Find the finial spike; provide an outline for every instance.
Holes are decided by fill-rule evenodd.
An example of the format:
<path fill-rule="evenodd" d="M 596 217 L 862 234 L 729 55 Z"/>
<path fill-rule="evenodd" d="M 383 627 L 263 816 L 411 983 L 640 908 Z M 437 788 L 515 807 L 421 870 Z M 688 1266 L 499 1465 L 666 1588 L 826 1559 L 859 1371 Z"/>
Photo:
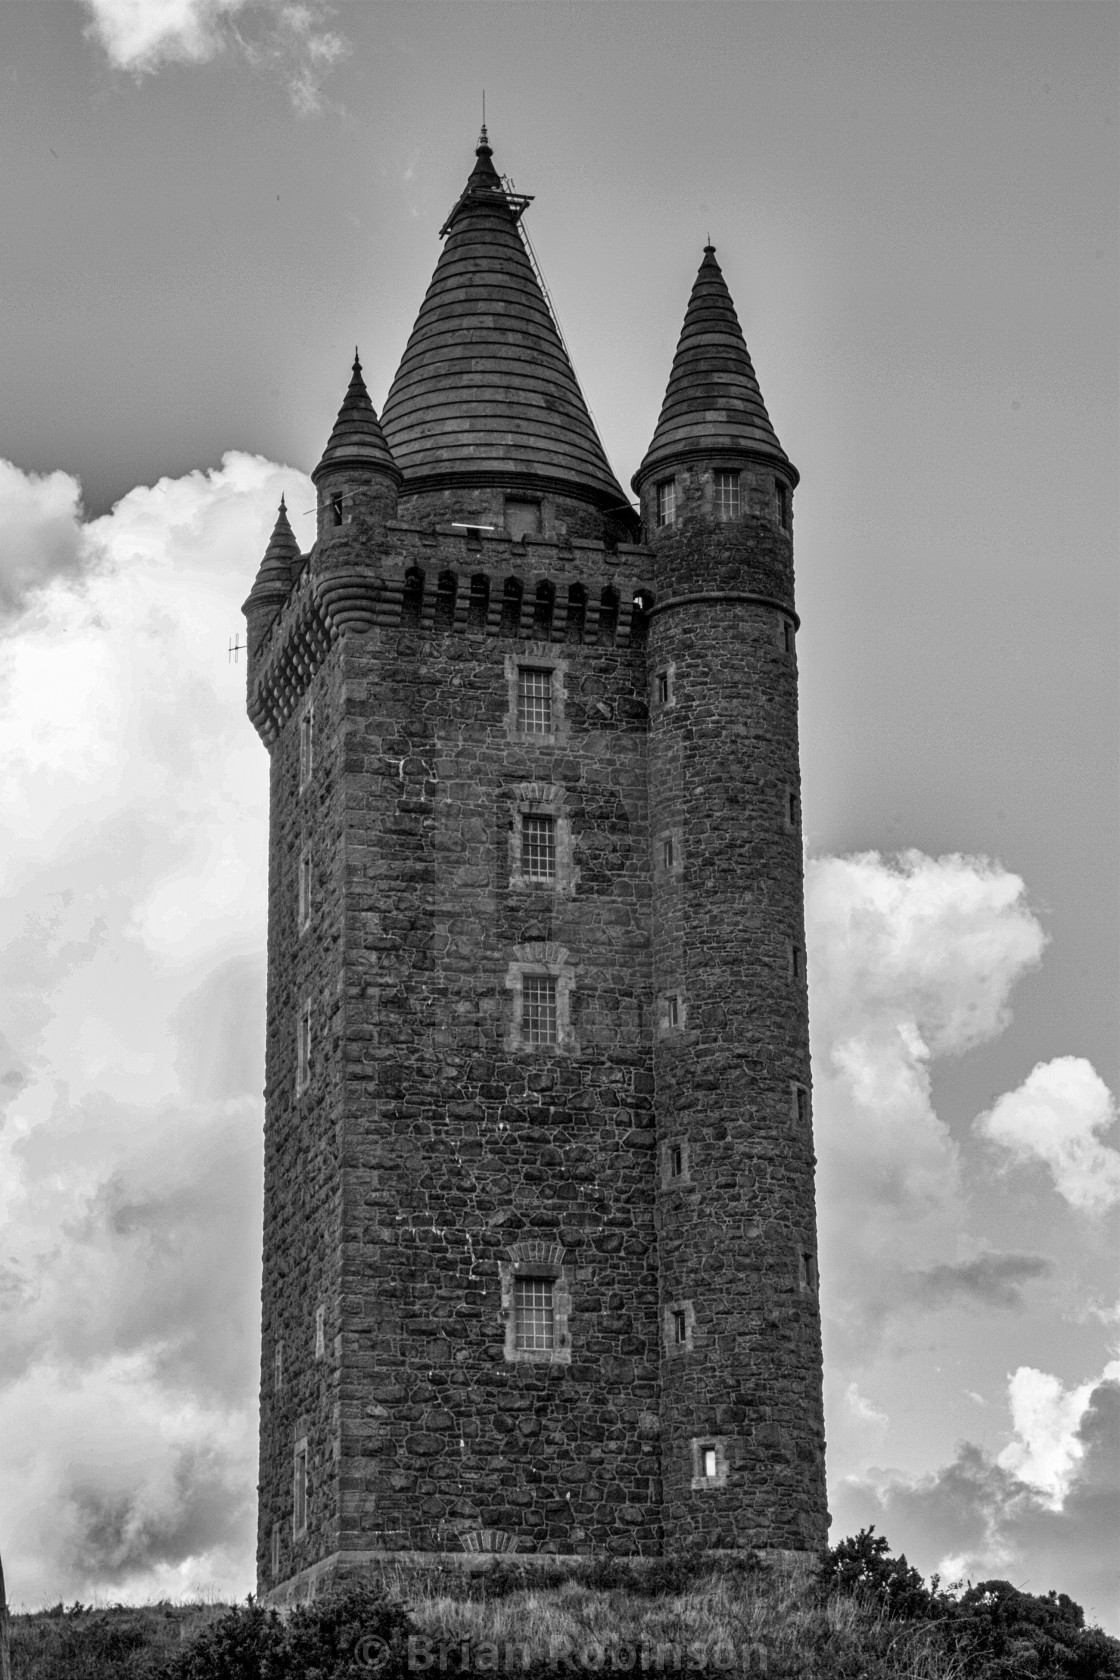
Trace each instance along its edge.
<path fill-rule="evenodd" d="M 286 513 L 286 501 L 284 493 L 282 491 L 279 507 L 280 513 Z"/>

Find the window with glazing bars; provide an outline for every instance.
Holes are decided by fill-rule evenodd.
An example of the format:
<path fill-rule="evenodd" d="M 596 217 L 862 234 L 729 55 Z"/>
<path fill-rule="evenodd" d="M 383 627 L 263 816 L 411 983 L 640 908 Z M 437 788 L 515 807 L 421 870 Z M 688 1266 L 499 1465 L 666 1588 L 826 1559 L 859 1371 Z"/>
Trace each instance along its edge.
<path fill-rule="evenodd" d="M 675 523 L 675 481 L 669 480 L 656 486 L 656 520 L 659 527 Z"/>
<path fill-rule="evenodd" d="M 714 475 L 714 496 L 716 517 L 721 520 L 737 519 L 740 515 L 740 498 L 739 473 L 729 471 L 717 471 Z"/>
<path fill-rule="evenodd" d="M 515 1277 L 514 1282 L 514 1302 L 515 1344 L 518 1350 L 547 1351 L 554 1347 L 554 1321 L 553 1282 L 552 1278 L 530 1277 Z"/>
<path fill-rule="evenodd" d="M 521 850 L 521 870 L 525 877 L 535 879 L 553 879 L 555 875 L 556 858 L 555 820 L 552 816 L 524 815 L 522 819 Z"/>
<path fill-rule="evenodd" d="M 552 708 L 552 673 L 549 669 L 520 667 L 518 673 L 518 729 L 528 733 L 550 733 L 553 727 Z"/>
<path fill-rule="evenodd" d="M 529 974 L 522 977 L 522 1033 L 524 1041 L 530 1044 L 551 1044 L 557 1042 L 557 1008 L 555 979 L 550 976 Z"/>

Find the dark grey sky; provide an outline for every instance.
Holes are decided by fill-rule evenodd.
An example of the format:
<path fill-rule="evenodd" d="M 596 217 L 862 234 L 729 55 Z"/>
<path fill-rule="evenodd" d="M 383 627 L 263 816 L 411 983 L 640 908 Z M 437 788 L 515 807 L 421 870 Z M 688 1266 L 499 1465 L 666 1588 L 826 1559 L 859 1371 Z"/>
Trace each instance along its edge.
<path fill-rule="evenodd" d="M 189 637 L 199 625 L 224 661 L 264 516 L 237 500 L 277 492 L 282 474 L 242 467 L 212 484 L 187 479 L 234 449 L 307 472 L 335 418 L 357 341 L 379 407 L 438 256 L 438 230 L 472 163 L 483 89 L 497 165 L 536 198 L 526 221 L 605 448 L 626 483 L 654 425 L 704 238 L 710 233 L 741 318 L 775 428 L 803 476 L 796 500 L 804 806 L 810 848 L 818 855 L 909 848 L 994 858 L 1026 882 L 1026 896 L 1049 938 L 1041 967 L 1009 952 L 1005 912 L 989 907 L 991 958 L 979 943 L 968 982 L 1011 994 L 1014 1017 L 1004 1031 L 978 1043 L 959 1032 L 931 1062 L 933 1106 L 969 1174 L 960 1234 L 1013 1252 L 1042 1243 L 1055 1280 L 1027 1339 L 1022 1318 L 965 1315 L 918 1347 L 865 1357 L 851 1415 L 868 1392 L 899 1421 L 881 1462 L 942 1464 L 965 1428 L 941 1366 L 962 1365 L 955 1395 L 1028 1362 L 1073 1386 L 1094 1370 L 1104 1332 L 1095 1302 L 1108 1274 L 1098 1230 L 1019 1181 L 983 1173 L 971 1125 L 1040 1062 L 1082 1057 L 1117 1089 L 1117 13 L 1115 6 L 988 4 L 322 4 L 306 7 L 189 0 L 181 15 L 200 24 L 160 52 L 153 5 L 122 0 L 0 8 L 0 603 L 17 599 L 16 578 L 82 567 L 83 543 L 71 514 L 28 513 L 23 475 L 65 471 L 78 479 L 91 517 L 137 487 L 174 480 L 159 496 L 134 498 L 99 529 L 118 566 L 121 659 L 162 623 L 176 622 L 178 659 L 202 658 Z M 162 928 L 160 951 L 218 925 L 159 831 L 115 817 L 72 879 L 131 868 L 158 905 L 122 923 L 121 967 L 136 995 L 135 926 Z M 118 692 L 76 626 L 30 613 L 10 628 L 32 672 L 60 624 L 107 718 L 95 752 L 128 740 L 134 768 L 148 762 L 133 735 L 139 696 L 161 717 L 160 676 L 138 663 Z M 47 677 L 26 680 L 14 714 L 33 721 L 18 799 L 70 821 L 60 791 L 82 756 L 54 742 Z M 220 784 L 229 812 L 264 772 L 220 707 L 213 740 L 185 780 L 203 805 Z M 183 821 L 175 753 L 142 791 L 169 830 Z M 166 701 L 162 742 L 198 726 L 195 689 Z M 870 1463 L 833 1408 L 834 1462 Z M 990 1398 L 974 1435 L 994 1451 L 1007 1417 Z M 184 597 L 158 590 L 140 562 L 181 568 Z M 12 912 L 47 889 L 48 872 L 13 878 Z M 93 993 L 49 1005 L 77 1044 L 77 1013 Z M 210 885 L 221 880 L 220 838 L 195 859 Z M 129 1058 L 148 1054 L 138 1028 L 121 1026 Z M 914 998 L 938 952 L 915 958 Z M 998 1301 L 1001 1284 L 973 1278 L 981 1302 Z M 292 520 L 308 545 L 307 487 Z M 942 944 L 954 937 L 951 916 L 930 922 Z M 211 998 L 216 966 L 190 984 Z"/>

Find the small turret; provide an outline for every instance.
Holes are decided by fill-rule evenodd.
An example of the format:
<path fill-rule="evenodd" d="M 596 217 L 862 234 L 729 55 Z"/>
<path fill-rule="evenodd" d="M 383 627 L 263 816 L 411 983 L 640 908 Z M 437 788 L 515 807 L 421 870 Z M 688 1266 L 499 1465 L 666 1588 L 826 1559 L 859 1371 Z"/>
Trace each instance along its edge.
<path fill-rule="evenodd" d="M 693 287 L 655 434 L 631 484 L 641 498 L 644 526 L 654 541 L 665 528 L 698 518 L 721 523 L 755 513 L 789 532 L 793 490 L 800 477 L 785 453 L 771 424 L 733 303 L 712 247 L 708 244 Z"/>
<path fill-rule="evenodd" d="M 249 595 L 241 608 L 247 620 L 247 638 L 250 658 L 259 646 L 266 632 L 284 605 L 302 563 L 299 547 L 288 519 L 285 500 L 282 494 L 275 526 Z"/>
<path fill-rule="evenodd" d="M 360 511 L 383 523 L 396 517 L 398 491 L 403 477 L 387 444 L 363 378 L 360 361 L 356 349 L 351 380 L 323 455 L 311 476 L 318 490 L 318 539 L 329 539 L 336 530 L 351 524 Z"/>

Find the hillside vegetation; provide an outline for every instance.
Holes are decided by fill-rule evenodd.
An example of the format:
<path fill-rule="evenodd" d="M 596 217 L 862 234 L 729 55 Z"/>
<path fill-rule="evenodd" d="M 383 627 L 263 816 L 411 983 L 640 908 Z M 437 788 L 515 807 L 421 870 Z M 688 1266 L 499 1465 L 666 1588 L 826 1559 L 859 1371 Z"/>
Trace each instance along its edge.
<path fill-rule="evenodd" d="M 766 1675 L 772 1680 L 1016 1680 L 1019 1676 L 1093 1680 L 1120 1675 L 1120 1642 L 1085 1625 L 1081 1608 L 1064 1594 L 1030 1595 L 1003 1581 L 987 1581 L 954 1595 L 923 1578 L 869 1529 L 831 1549 L 819 1580 L 778 1577 L 748 1555 L 715 1562 L 698 1556 L 644 1562 L 596 1560 L 582 1566 L 529 1564 L 507 1556 L 472 1574 L 452 1566 L 427 1571 L 387 1565 L 371 1583 L 339 1589 L 284 1617 L 251 1600 L 240 1606 L 63 1607 L 13 1618 L 12 1680 L 371 1680 L 403 1680 L 411 1674 L 512 1674 L 531 1680 L 587 1673 Z"/>

